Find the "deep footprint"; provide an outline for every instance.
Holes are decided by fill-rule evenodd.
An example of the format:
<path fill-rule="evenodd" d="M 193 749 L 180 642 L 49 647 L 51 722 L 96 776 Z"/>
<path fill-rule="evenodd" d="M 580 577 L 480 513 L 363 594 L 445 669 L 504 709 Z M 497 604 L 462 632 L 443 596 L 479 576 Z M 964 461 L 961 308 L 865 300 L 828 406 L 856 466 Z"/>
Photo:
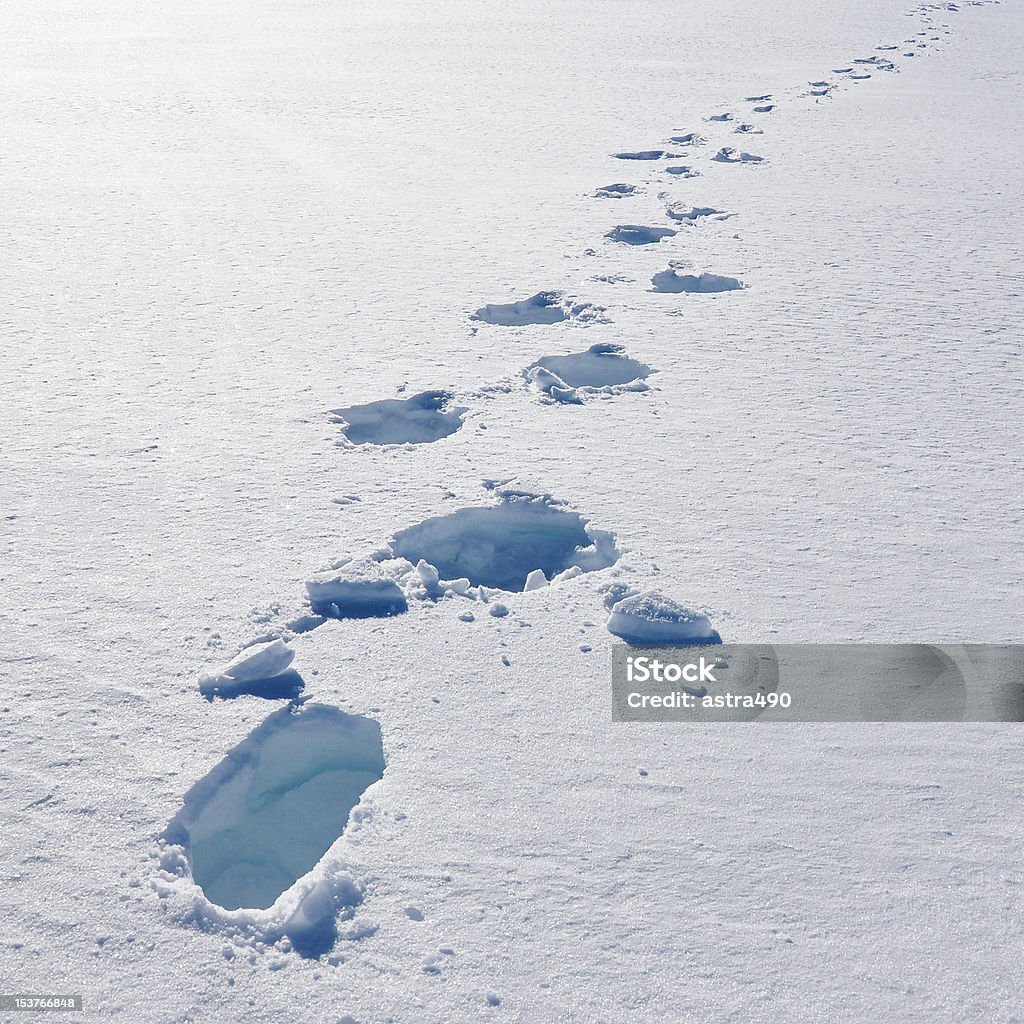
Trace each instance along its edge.
<path fill-rule="evenodd" d="M 633 151 L 624 151 L 613 154 L 614 157 L 621 160 L 638 161 L 652 161 L 664 158 L 670 158 L 677 157 L 680 155 L 663 150 L 657 149 L 655 150 Z"/>
<path fill-rule="evenodd" d="M 658 243 L 665 238 L 676 236 L 677 232 L 673 229 L 652 227 L 639 225 L 619 225 L 606 233 L 605 237 L 613 241 L 630 245 L 646 245 Z"/>
<path fill-rule="evenodd" d="M 599 318 L 604 308 L 587 303 L 570 303 L 561 292 L 548 291 L 538 293 L 524 300 L 505 304 L 489 304 L 476 311 L 469 319 L 492 325 L 505 326 L 550 325 L 568 320 L 591 321 Z"/>
<path fill-rule="evenodd" d="M 764 161 L 764 157 L 746 152 L 738 151 L 731 147 L 722 147 L 712 158 L 714 161 L 724 163 L 760 163 Z"/>
<path fill-rule="evenodd" d="M 622 354 L 622 346 L 605 343 L 593 346 L 585 352 L 559 356 L 544 356 L 526 369 L 525 376 L 537 389 L 556 401 L 567 403 L 579 403 L 585 394 L 614 394 L 618 390 L 641 390 L 647 387 L 642 383 L 654 370 L 645 364 Z"/>
<path fill-rule="evenodd" d="M 416 566 L 422 561 L 443 581 L 469 580 L 469 585 L 519 593 L 561 579 L 611 566 L 619 556 L 611 533 L 590 528 L 586 520 L 545 496 L 509 494 L 497 506 L 462 509 L 447 516 L 434 518 L 397 533 L 390 543 L 391 554 Z"/>
<path fill-rule="evenodd" d="M 211 903 L 228 910 L 269 908 L 285 890 L 314 867 L 345 829 L 352 811 L 367 788 L 384 776 L 385 764 L 379 723 L 371 719 L 349 714 L 325 705 L 309 704 L 299 709 L 284 709 L 270 716 L 185 796 L 183 807 L 166 829 L 165 840 L 186 850 L 193 877 Z M 333 911 L 316 927 L 333 929 Z"/>
<path fill-rule="evenodd" d="M 702 219 L 726 220 L 734 215 L 711 207 L 695 207 L 680 203 L 672 203 L 665 209 L 668 217 L 678 222 L 689 225 L 696 224 Z"/>
<path fill-rule="evenodd" d="M 629 196 L 640 194 L 643 191 L 639 187 L 631 184 L 621 183 L 613 183 L 596 189 L 593 195 L 598 198 L 603 198 L 620 199 Z"/>
<path fill-rule="evenodd" d="M 741 290 L 747 287 L 741 280 L 732 277 L 707 273 L 696 275 L 689 274 L 679 275 L 674 267 L 669 268 L 656 274 L 651 279 L 652 291 L 666 293 L 716 293 L 735 290 Z"/>
<path fill-rule="evenodd" d="M 420 444 L 433 442 L 451 435 L 460 429 L 467 409 L 451 405 L 452 396 L 450 392 L 437 390 L 423 392 L 406 399 L 391 399 L 332 410 L 333 421 L 340 423 L 342 432 L 349 443 L 356 445 Z"/>

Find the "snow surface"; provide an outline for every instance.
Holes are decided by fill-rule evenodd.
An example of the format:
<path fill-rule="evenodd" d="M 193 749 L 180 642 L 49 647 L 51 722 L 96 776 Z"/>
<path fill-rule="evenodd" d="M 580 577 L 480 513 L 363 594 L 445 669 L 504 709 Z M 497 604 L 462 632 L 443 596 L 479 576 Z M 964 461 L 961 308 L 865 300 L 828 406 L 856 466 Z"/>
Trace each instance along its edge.
<path fill-rule="evenodd" d="M 609 720 L 605 587 L 661 591 L 708 615 L 726 641 L 1021 640 L 1024 546 L 1020 507 L 1022 279 L 1022 3 L 906 6 L 906 0 L 680 4 L 282 3 L 14 2 L 0 8 L 4 276 L 0 478 L 0 794 L 4 810 L 0 971 L 8 990 L 85 993 L 87 1012 L 61 1019 L 161 1022 L 724 1021 L 1009 1021 L 1019 1014 L 1019 732 L 1011 725 L 614 726 Z M 294 710 L 252 694 L 206 702 L 195 681 L 252 642 L 286 641 L 310 702 L 379 725 L 384 774 L 319 836 L 330 849 L 268 908 L 221 909 L 195 885 L 187 845 L 161 843 L 232 751 L 257 754 L 264 727 Z M 564 510 L 614 536 L 615 562 L 552 585 L 473 596 L 449 589 L 434 597 L 411 561 L 395 585 L 424 591 L 403 615 L 338 620 L 313 614 L 304 585 L 318 570 L 460 510 L 492 508 L 494 484 L 563 499 Z M 431 443 L 340 447 L 327 411 L 440 388 L 469 411 L 460 430 Z M 575 404 L 539 401 L 522 372 L 546 353 L 575 353 L 610 342 L 657 371 L 646 392 Z M 652 246 L 605 244 L 616 223 L 669 227 L 668 201 L 734 212 Z M 669 258 L 675 275 L 710 269 L 749 286 L 707 297 L 649 292 Z M 744 123 L 756 124 L 758 165 L 713 161 Z M 610 153 L 679 152 L 700 177 L 667 174 L 671 160 L 617 160 Z M 513 310 L 525 297 L 552 294 L 563 316 L 552 322 Z M 669 141 L 699 128 L 707 146 Z"/>

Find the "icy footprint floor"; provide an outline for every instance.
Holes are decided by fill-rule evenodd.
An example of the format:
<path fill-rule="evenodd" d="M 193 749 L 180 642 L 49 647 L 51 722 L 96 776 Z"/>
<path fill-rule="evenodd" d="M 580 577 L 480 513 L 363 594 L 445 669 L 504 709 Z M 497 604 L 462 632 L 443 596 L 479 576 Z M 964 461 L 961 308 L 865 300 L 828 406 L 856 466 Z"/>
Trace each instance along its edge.
<path fill-rule="evenodd" d="M 233 10 L 152 9 L 128 36 L 90 18 L 37 38 L 60 49 L 60 80 L 48 81 L 19 30 L 8 63 L 21 77 L 3 101 L 24 173 L 0 198 L 20 246 L 11 273 L 10 505 L 4 519 L 3 874 L 8 905 L 0 965 L 27 988 L 81 990 L 105 1020 L 342 1021 L 772 1019 L 1000 1020 L 1015 1012 L 1017 736 L 1001 728 L 614 729 L 608 721 L 605 583 L 663 587 L 703 609 L 730 639 L 1020 638 L 1019 482 L 1007 470 L 1020 430 L 1005 414 L 1019 390 L 1019 243 L 1013 139 L 1021 109 L 1019 4 L 951 12 L 957 34 L 894 75 L 881 69 L 874 47 L 909 38 L 901 5 L 866 2 L 776 30 L 739 4 L 693 15 L 683 39 L 660 5 L 642 5 L 629 32 L 574 8 L 564 25 L 534 10 L 535 46 L 466 14 L 403 36 L 406 10 L 315 11 L 237 23 Z M 404 535 L 437 562 L 451 514 L 493 500 L 483 480 L 557 496 L 615 533 L 616 560 L 561 584 L 504 597 L 505 614 L 456 617 L 451 602 L 423 600 L 392 616 L 323 621 L 298 605 L 315 568 Z M 284 756 L 327 810 L 319 834 L 261 848 L 249 831 L 253 813 L 287 821 L 279 770 L 233 789 L 225 766 L 270 749 L 282 711 L 250 693 L 203 701 L 196 678 L 284 620 L 309 701 L 381 729 L 353 776 L 306 744 L 285 744 Z M 216 915 L 187 891 L 188 863 L 148 860 L 154 837 L 191 816 L 236 861 L 280 864 L 279 886 L 332 844 L 302 895 L 256 938 L 245 910 Z M 614 344 L 655 375 L 607 400 L 560 402 L 521 371 Z M 451 103 L 424 106 L 419 85 L 436 70 L 424 40 L 452 48 Z M 727 276 L 748 286 L 724 292 L 650 289 L 662 274 Z M 109 87 L 101 145 L 86 110 L 114 66 L 134 88 Z M 452 393 L 469 412 L 454 431 L 441 408 L 385 404 Z M 342 448 L 327 410 L 357 411 L 367 439 Z M 193 868 L 213 888 L 224 875 L 217 849 L 192 845 Z M 616 225 L 677 231 L 640 246 L 605 237 Z M 665 212 L 702 208 L 736 216 L 687 224 Z M 287 75 L 252 75 L 273 46 Z M 508 572 L 525 587 L 531 568 L 513 551 Z M 466 110 L 501 111 L 466 134 Z M 97 257 L 82 264 L 53 256 L 79 247 Z M 494 563 L 456 550 L 467 572 Z M 619 160 L 654 148 L 680 157 Z M 713 159 L 725 148 L 766 160 Z M 412 85 L 387 93 L 398 66 Z M 539 66 L 494 61 L 504 51 Z M 128 197 L 111 199 L 112 170 Z"/>

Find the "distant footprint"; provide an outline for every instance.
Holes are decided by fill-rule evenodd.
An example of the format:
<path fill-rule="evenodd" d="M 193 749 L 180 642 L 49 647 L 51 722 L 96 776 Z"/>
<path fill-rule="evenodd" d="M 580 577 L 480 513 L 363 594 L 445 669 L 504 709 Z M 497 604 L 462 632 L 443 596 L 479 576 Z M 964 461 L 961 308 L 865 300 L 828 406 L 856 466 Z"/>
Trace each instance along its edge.
<path fill-rule="evenodd" d="M 663 150 L 657 149 L 653 150 L 633 151 L 624 151 L 613 154 L 614 157 L 621 160 L 636 161 L 653 161 L 665 158 L 674 158 L 680 155 Z"/>
<path fill-rule="evenodd" d="M 712 122 L 728 122 L 733 120 L 733 115 L 728 112 L 710 116 L 706 118 L 707 121 Z"/>
<path fill-rule="evenodd" d="M 753 107 L 753 112 L 758 113 L 765 113 L 763 114 L 771 113 L 775 108 L 775 104 L 767 104 L 763 105 Z"/>
<path fill-rule="evenodd" d="M 734 133 L 749 134 L 763 134 L 763 130 L 755 125 L 747 123 L 742 123 L 734 129 Z"/>
<path fill-rule="evenodd" d="M 376 721 L 320 704 L 308 704 L 277 711 L 263 722 L 185 795 L 182 807 L 164 833 L 163 867 L 166 878 L 191 879 L 216 910 L 203 912 L 206 925 L 217 922 L 221 911 L 247 911 L 251 926 L 262 927 L 267 942 L 286 935 L 299 955 L 314 958 L 326 954 L 337 940 L 336 914 L 359 903 L 362 895 L 346 871 L 325 870 L 277 903 L 291 887 L 316 868 L 345 829 L 364 792 L 383 777 L 386 768 L 380 726 Z M 221 920 L 224 927 L 237 930 L 241 920 L 232 915 Z"/>
<path fill-rule="evenodd" d="M 624 355 L 622 346 L 614 344 L 597 344 L 584 352 L 561 356 L 544 356 L 526 369 L 524 375 L 536 389 L 553 400 L 561 403 L 578 404 L 586 397 L 593 395 L 613 395 L 627 390 L 632 391 L 647 390 L 644 381 L 653 371 L 649 366 Z"/>
<path fill-rule="evenodd" d="M 387 548 L 390 557 L 406 565 L 421 582 L 425 597 L 437 598 L 449 593 L 489 600 L 491 590 L 522 593 L 612 566 L 620 556 L 612 533 L 592 528 L 584 517 L 567 509 L 551 497 L 517 492 L 505 492 L 499 505 L 464 508 L 444 516 L 431 519 L 396 533 Z M 501 603 L 490 606 L 491 613 L 501 617 L 508 609 Z"/>
<path fill-rule="evenodd" d="M 756 103 L 764 103 L 770 101 L 772 98 L 772 94 L 766 94 L 762 95 L 745 97 L 747 102 Z"/>
<path fill-rule="evenodd" d="M 669 141 L 675 144 L 682 145 L 691 145 L 689 146 L 701 145 L 707 140 L 694 131 L 689 133 L 674 135 L 670 137 Z"/>
<path fill-rule="evenodd" d="M 691 206 L 683 203 L 671 203 L 665 210 L 668 217 L 678 222 L 689 225 L 695 224 L 700 220 L 706 218 L 717 220 L 727 220 L 734 215 L 716 208 Z"/>
<path fill-rule="evenodd" d="M 451 435 L 460 429 L 467 409 L 451 405 L 453 395 L 445 390 L 424 391 L 407 399 L 391 399 L 332 410 L 333 421 L 341 424 L 341 430 L 347 442 L 352 445 L 390 445 L 430 443 Z"/>
<path fill-rule="evenodd" d="M 595 197 L 602 198 L 619 199 L 640 194 L 643 190 L 633 184 L 615 183 L 598 188 L 593 194 Z"/>
<path fill-rule="evenodd" d="M 654 275 L 651 280 L 652 291 L 664 293 L 716 293 L 744 289 L 748 287 L 740 280 L 732 277 L 707 273 L 696 275 L 678 273 L 675 267 L 671 267 Z"/>
<path fill-rule="evenodd" d="M 701 172 L 688 165 L 675 165 L 665 167 L 664 171 L 669 174 L 683 178 L 693 178 L 701 176 Z"/>
<path fill-rule="evenodd" d="M 760 163 L 764 162 L 764 157 L 746 152 L 738 151 L 731 147 L 722 147 L 711 159 L 721 163 Z"/>
<path fill-rule="evenodd" d="M 673 229 L 643 226 L 639 225 L 618 225 L 606 233 L 605 237 L 613 241 L 630 245 L 646 245 L 658 243 L 665 238 L 672 237 L 678 233 Z"/>
<path fill-rule="evenodd" d="M 589 322 L 601 319 L 604 308 L 588 303 L 573 303 L 559 291 L 538 292 L 525 300 L 503 304 L 489 304 L 476 311 L 469 319 L 492 325 L 505 326 L 549 325 L 565 321 Z"/>

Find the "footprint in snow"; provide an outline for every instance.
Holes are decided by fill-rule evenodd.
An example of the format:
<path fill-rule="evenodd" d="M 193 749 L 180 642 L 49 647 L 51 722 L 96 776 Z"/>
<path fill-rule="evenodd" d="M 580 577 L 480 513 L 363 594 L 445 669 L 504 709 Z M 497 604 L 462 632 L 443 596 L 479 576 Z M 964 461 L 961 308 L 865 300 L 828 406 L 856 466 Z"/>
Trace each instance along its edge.
<path fill-rule="evenodd" d="M 669 142 L 679 145 L 688 145 L 693 146 L 705 144 L 707 140 L 694 131 L 689 133 L 679 134 L 671 136 Z"/>
<path fill-rule="evenodd" d="M 488 304 L 471 315 L 470 319 L 491 325 L 504 326 L 549 325 L 566 321 L 587 323 L 601 319 L 604 308 L 588 303 L 575 303 L 568 299 L 561 292 L 547 291 L 538 293 L 524 300 L 503 304 Z"/>
<path fill-rule="evenodd" d="M 765 114 L 770 113 L 775 109 L 775 104 L 767 104 L 763 105 L 753 107 L 753 112 L 757 113 L 761 113 Z"/>
<path fill-rule="evenodd" d="M 592 528 L 586 520 L 548 496 L 506 490 L 497 505 L 465 508 L 403 530 L 394 535 L 387 550 L 391 558 L 402 561 L 422 579 L 428 597 L 436 597 L 448 592 L 484 597 L 492 590 L 521 593 L 611 566 L 620 557 L 613 534 Z"/>
<path fill-rule="evenodd" d="M 764 103 L 770 101 L 772 98 L 772 94 L 764 94 L 762 95 L 745 97 L 747 102 L 756 103 Z"/>
<path fill-rule="evenodd" d="M 337 938 L 337 914 L 351 911 L 361 900 L 361 890 L 340 862 L 327 863 L 330 848 L 344 833 L 365 791 L 384 776 L 385 764 L 380 726 L 371 718 L 348 714 L 325 704 L 307 704 L 274 712 L 186 794 L 182 806 L 163 834 L 161 885 L 173 879 L 179 887 L 194 883 L 210 906 L 201 914 L 205 924 L 238 929 L 234 911 L 247 911 L 246 925 L 269 943 L 286 936 L 300 956 L 319 958 L 330 952 Z"/>
<path fill-rule="evenodd" d="M 712 219 L 718 221 L 729 219 L 734 215 L 716 208 L 692 206 L 684 203 L 675 202 L 669 204 L 666 209 L 667 216 L 676 221 L 688 225 L 696 224 L 703 219 Z"/>
<path fill-rule="evenodd" d="M 664 239 L 674 237 L 677 233 L 674 229 L 653 227 L 627 224 L 628 225 L 618 225 L 606 233 L 605 237 L 615 242 L 631 245 L 643 245 L 656 244 Z"/>
<path fill-rule="evenodd" d="M 593 194 L 595 197 L 602 198 L 620 199 L 629 196 L 640 194 L 643 190 L 633 184 L 615 183 L 598 188 Z"/>
<path fill-rule="evenodd" d="M 742 123 L 734 129 L 734 133 L 747 134 L 763 134 L 763 130 L 755 125 L 747 123 Z"/>
<path fill-rule="evenodd" d="M 722 147 L 712 158 L 713 161 L 724 163 L 760 163 L 764 162 L 764 157 L 746 152 L 737 150 L 731 147 Z"/>
<path fill-rule="evenodd" d="M 702 175 L 700 172 L 688 165 L 674 165 L 663 168 L 666 173 L 683 178 L 694 178 Z"/>
<path fill-rule="evenodd" d="M 372 445 L 376 446 L 431 443 L 451 435 L 460 429 L 467 409 L 452 405 L 452 393 L 441 390 L 423 392 L 406 399 L 390 399 L 332 410 L 332 420 L 340 425 L 346 443 L 353 446 Z"/>
<path fill-rule="evenodd" d="M 578 405 L 584 398 L 594 396 L 606 397 L 629 391 L 647 391 L 645 380 L 653 371 L 650 366 L 624 355 L 622 346 L 606 343 L 595 345 L 583 352 L 560 356 L 552 355 L 542 357 L 524 371 L 524 377 L 544 396 L 556 402 Z"/>
<path fill-rule="evenodd" d="M 625 151 L 612 154 L 616 159 L 632 161 L 653 161 L 665 158 L 677 158 L 680 154 L 658 149 L 653 150 L 633 151 Z"/>
<path fill-rule="evenodd" d="M 709 122 L 728 122 L 734 119 L 732 113 L 726 112 L 715 115 L 711 115 L 705 119 Z"/>
<path fill-rule="evenodd" d="M 747 286 L 737 278 L 709 273 L 694 274 L 679 274 L 676 267 L 670 266 L 665 270 L 657 273 L 651 277 L 652 292 L 676 294 L 681 293 L 693 293 L 706 294 L 745 289 Z"/>

